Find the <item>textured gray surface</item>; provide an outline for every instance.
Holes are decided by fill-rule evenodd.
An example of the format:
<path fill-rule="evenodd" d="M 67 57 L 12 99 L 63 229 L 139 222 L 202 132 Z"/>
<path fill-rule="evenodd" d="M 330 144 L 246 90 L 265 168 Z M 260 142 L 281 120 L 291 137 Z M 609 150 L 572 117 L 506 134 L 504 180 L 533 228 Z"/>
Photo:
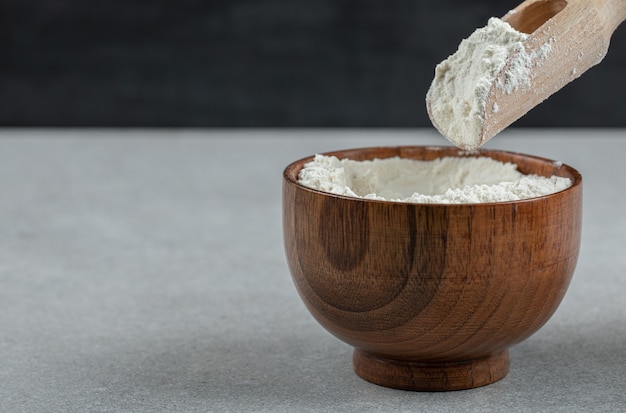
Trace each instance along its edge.
<path fill-rule="evenodd" d="M 280 215 L 281 171 L 289 162 L 312 153 L 348 147 L 405 144 L 446 144 L 431 131 L 300 131 L 266 132 L 87 131 L 3 130 L 0 139 L 0 412 L 257 412 L 330 411 L 529 412 L 626 411 L 626 319 L 625 292 L 626 187 L 622 178 L 626 141 L 625 130 L 551 131 L 534 130 L 506 132 L 486 145 L 549 157 L 576 166 L 584 176 L 585 197 L 583 245 L 577 271 L 567 296 L 554 317 L 537 334 L 511 350 L 512 368 L 505 380 L 480 389 L 449 393 L 414 393 L 377 387 L 356 377 L 351 370 L 351 349 L 320 328 L 305 310 L 291 282 L 283 255 Z"/>

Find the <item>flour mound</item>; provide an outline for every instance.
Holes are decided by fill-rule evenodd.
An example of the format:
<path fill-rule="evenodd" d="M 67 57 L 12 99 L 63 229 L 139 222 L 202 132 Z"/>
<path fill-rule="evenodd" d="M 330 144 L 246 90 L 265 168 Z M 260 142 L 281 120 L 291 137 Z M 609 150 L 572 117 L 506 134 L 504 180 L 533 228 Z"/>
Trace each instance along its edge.
<path fill-rule="evenodd" d="M 430 161 L 403 159 L 398 157 L 368 161 L 341 160 L 333 156 L 316 155 L 313 160 L 305 165 L 297 177 L 300 183 L 311 188 L 335 194 L 367 199 L 399 202 L 456 204 L 513 201 L 543 196 L 563 190 L 572 185 L 571 179 L 556 176 L 548 177 L 533 175 L 525 175 L 519 172 L 515 164 L 500 162 L 487 157 L 445 157 Z"/>

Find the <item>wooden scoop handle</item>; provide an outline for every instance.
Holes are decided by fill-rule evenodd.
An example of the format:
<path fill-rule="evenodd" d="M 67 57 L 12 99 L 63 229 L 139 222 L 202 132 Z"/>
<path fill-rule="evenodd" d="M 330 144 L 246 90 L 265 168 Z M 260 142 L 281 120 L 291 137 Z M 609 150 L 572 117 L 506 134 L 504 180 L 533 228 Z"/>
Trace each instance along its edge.
<path fill-rule="evenodd" d="M 597 8 L 606 23 L 606 27 L 609 31 L 608 36 L 610 38 L 615 30 L 622 22 L 626 20 L 626 0 L 607 0 L 603 1 L 595 0 L 589 2 L 597 4 Z"/>
<path fill-rule="evenodd" d="M 530 34 L 524 44 L 526 51 L 533 52 L 546 44 L 550 44 L 550 52 L 540 61 L 532 67 L 530 87 L 522 88 L 508 93 L 494 86 L 505 79 L 506 66 L 492 86 L 487 102 L 481 138 L 483 143 L 514 122 L 551 95 L 601 61 L 607 53 L 611 37 L 616 28 L 626 19 L 626 0 L 527 0 L 503 17 L 515 29 Z"/>
<path fill-rule="evenodd" d="M 502 20 L 506 21 L 517 30 L 529 34 L 533 32 L 565 8 L 569 4 L 578 9 L 579 14 L 582 10 L 583 18 L 590 9 L 595 9 L 600 16 L 601 20 L 605 22 L 605 27 L 608 31 L 609 38 L 615 30 L 626 18 L 626 0 L 610 0 L 606 1 L 600 0 L 530 0 L 522 3 L 502 18 Z"/>

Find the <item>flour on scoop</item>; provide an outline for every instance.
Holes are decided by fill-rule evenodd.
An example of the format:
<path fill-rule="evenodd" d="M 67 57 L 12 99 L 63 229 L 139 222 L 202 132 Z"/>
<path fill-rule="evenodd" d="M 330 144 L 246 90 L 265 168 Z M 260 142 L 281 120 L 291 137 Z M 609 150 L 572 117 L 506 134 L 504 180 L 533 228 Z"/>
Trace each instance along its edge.
<path fill-rule="evenodd" d="M 433 124 L 443 135 L 455 145 L 464 149 L 475 149 L 484 143 L 482 139 L 482 132 L 486 113 L 491 110 L 496 114 L 499 110 L 498 105 L 486 106 L 492 87 L 496 88 L 509 95 L 519 89 L 531 88 L 532 67 L 540 65 L 548 56 L 552 48 L 550 43 L 543 44 L 537 50 L 527 51 L 524 46 L 524 41 L 528 38 L 527 34 L 517 31 L 506 22 L 496 17 L 489 19 L 487 26 L 478 29 L 460 43 L 457 51 L 435 67 L 435 75 L 426 97 L 428 103 L 429 115 Z"/>

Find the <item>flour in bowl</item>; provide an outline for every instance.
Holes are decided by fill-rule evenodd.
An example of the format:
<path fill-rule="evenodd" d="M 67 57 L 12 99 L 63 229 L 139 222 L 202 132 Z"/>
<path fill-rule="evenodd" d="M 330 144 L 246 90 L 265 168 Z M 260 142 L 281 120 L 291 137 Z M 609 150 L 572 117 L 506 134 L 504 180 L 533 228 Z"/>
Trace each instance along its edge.
<path fill-rule="evenodd" d="M 510 201 L 526 199 L 543 196 L 564 190 L 573 183 L 569 178 L 555 176 L 549 177 L 521 174 L 514 163 L 505 163 L 486 157 L 445 157 L 430 161 L 421 161 L 396 157 L 369 161 L 340 160 L 335 156 L 315 155 L 314 160 L 304 165 L 298 176 L 299 182 L 307 187 L 335 194 L 360 198 L 400 202 L 460 204 Z"/>

